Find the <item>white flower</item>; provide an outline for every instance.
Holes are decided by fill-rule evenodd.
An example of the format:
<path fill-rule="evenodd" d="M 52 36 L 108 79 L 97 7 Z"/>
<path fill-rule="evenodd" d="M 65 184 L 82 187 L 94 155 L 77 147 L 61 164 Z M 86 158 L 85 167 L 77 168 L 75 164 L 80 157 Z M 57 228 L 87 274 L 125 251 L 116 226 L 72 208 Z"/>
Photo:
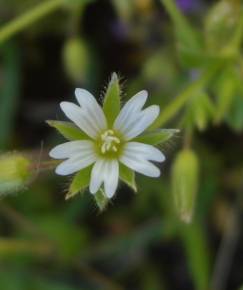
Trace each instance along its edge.
<path fill-rule="evenodd" d="M 114 122 L 113 127 L 108 127 L 108 123 L 105 115 L 102 109 L 92 94 L 83 89 L 75 89 L 75 95 L 80 106 L 70 102 L 62 102 L 60 105 L 62 110 L 69 119 L 84 132 L 87 134 L 87 140 L 78 140 L 67 142 L 57 146 L 53 149 L 49 153 L 52 158 L 59 159 L 68 159 L 56 167 L 56 173 L 60 175 L 68 175 L 79 171 L 93 164 L 90 178 L 89 189 L 92 194 L 95 194 L 104 183 L 104 194 L 110 199 L 114 194 L 118 186 L 119 176 L 119 161 L 127 167 L 137 172 L 150 177 L 160 177 L 160 170 L 150 161 L 159 162 L 163 162 L 165 159 L 164 155 L 154 146 L 134 141 L 132 140 L 138 136 L 148 128 L 159 115 L 159 106 L 153 105 L 145 109 L 143 107 L 147 99 L 148 95 L 146 91 L 139 92 L 128 101 L 121 110 Z"/>

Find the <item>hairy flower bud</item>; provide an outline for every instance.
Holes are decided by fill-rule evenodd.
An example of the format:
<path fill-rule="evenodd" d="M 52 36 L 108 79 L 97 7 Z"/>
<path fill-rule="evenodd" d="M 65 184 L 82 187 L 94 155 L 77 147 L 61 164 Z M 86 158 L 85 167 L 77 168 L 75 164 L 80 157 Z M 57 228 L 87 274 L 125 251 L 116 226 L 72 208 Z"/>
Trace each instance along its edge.
<path fill-rule="evenodd" d="M 29 159 L 23 155 L 18 153 L 9 154 L 11 153 L 9 153 L 4 155 L 0 156 L 0 195 L 12 193 L 22 189 L 28 182 L 30 179 L 32 175 L 32 173 L 30 169 L 30 165 L 31 163 Z"/>
<path fill-rule="evenodd" d="M 240 6 L 240 0 L 221 0 L 216 3 L 209 12 L 206 18 L 205 27 L 206 38 L 207 42 L 208 48 L 218 53 L 218 49 L 224 49 L 230 42 L 239 24 L 241 15 L 240 12 L 241 11 Z"/>
<path fill-rule="evenodd" d="M 85 42 L 79 38 L 72 38 L 65 43 L 63 50 L 63 60 L 65 69 L 68 76 L 72 81 L 76 82 L 85 81 L 87 77 L 87 73 L 89 64 L 88 62 L 89 58 L 88 55 L 88 51 Z"/>
<path fill-rule="evenodd" d="M 175 202 L 176 210 L 181 220 L 187 223 L 191 222 L 192 217 L 194 209 L 195 198 L 197 193 L 198 181 L 199 168 L 198 159 L 194 152 L 188 149 L 180 151 L 177 156 L 172 168 L 172 188 Z"/>

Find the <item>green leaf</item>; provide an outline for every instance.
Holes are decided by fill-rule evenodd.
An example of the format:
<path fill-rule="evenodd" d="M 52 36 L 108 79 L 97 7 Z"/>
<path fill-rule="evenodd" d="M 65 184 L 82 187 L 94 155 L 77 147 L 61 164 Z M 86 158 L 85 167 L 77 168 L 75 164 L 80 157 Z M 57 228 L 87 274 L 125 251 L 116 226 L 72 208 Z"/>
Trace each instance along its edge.
<path fill-rule="evenodd" d="M 97 193 L 96 193 L 94 197 L 95 197 L 95 200 L 98 207 L 100 211 L 104 211 L 106 208 L 108 204 L 109 200 L 106 196 L 102 188 L 101 187 Z"/>
<path fill-rule="evenodd" d="M 225 59 L 226 58 L 216 53 L 211 53 L 204 50 L 194 50 L 189 48 L 191 47 L 183 46 L 179 46 L 178 48 L 179 56 L 180 60 L 184 67 L 188 68 L 203 67 L 210 65 L 210 63 L 218 61 Z"/>
<path fill-rule="evenodd" d="M 87 187 L 88 187 L 90 180 L 91 168 L 93 167 L 88 167 L 78 172 L 74 177 L 70 185 L 69 190 L 65 198 L 66 200 L 71 198 L 77 194 L 79 192 L 83 190 Z"/>
<path fill-rule="evenodd" d="M 120 177 L 122 180 L 123 181 L 136 192 L 137 192 L 137 188 L 135 180 L 135 172 L 129 168 L 122 164 L 120 164 Z"/>
<path fill-rule="evenodd" d="M 193 82 L 173 100 L 168 104 L 155 121 L 150 127 L 150 129 L 155 129 L 160 127 L 167 122 L 173 118 L 183 107 L 193 95 L 198 94 L 198 92 L 203 90 L 209 83 L 215 75 L 222 67 L 222 61 L 216 61 L 218 62 L 213 63 L 208 66 L 197 80 Z"/>
<path fill-rule="evenodd" d="M 174 25 L 175 32 L 178 42 L 179 46 L 188 47 L 193 50 L 197 50 L 201 48 L 201 37 L 197 30 L 196 31 L 192 24 L 188 22 L 186 18 L 178 8 L 175 2 L 176 1 L 166 0 L 161 0 L 161 1 L 170 17 Z"/>
<path fill-rule="evenodd" d="M 120 111 L 120 97 L 121 93 L 118 76 L 117 75 L 116 73 L 113 73 L 107 89 L 105 95 L 103 106 L 103 109 L 107 119 L 108 123 L 108 125 L 112 126 L 115 119 L 119 113 Z"/>
<path fill-rule="evenodd" d="M 163 143 L 167 141 L 180 131 L 179 129 L 157 129 L 159 130 L 152 131 L 144 134 L 134 139 L 134 141 L 152 145 L 157 145 Z"/>
<path fill-rule="evenodd" d="M 190 130 L 196 127 L 200 130 L 202 131 L 206 129 L 208 124 L 212 119 L 214 117 L 215 107 L 209 96 L 204 92 L 198 92 L 200 93 L 194 95 L 189 101 L 184 115 L 182 121 L 183 125 L 188 129 Z"/>
<path fill-rule="evenodd" d="M 59 133 L 69 140 L 75 140 L 90 139 L 84 132 L 72 123 L 71 122 L 59 121 L 52 120 L 48 120 L 46 121 L 48 125 L 58 130 Z"/>

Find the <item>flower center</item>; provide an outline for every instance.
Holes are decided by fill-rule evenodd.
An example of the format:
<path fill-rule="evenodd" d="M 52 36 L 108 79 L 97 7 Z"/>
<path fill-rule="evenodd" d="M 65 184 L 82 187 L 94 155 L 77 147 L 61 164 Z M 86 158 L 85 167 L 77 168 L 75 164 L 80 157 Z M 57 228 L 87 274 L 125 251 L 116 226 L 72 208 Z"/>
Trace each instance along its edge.
<path fill-rule="evenodd" d="M 120 142 L 121 143 L 119 138 L 115 136 L 115 134 L 113 130 L 110 129 L 106 131 L 101 135 L 101 153 L 104 154 L 108 152 L 117 152 L 119 147 Z"/>

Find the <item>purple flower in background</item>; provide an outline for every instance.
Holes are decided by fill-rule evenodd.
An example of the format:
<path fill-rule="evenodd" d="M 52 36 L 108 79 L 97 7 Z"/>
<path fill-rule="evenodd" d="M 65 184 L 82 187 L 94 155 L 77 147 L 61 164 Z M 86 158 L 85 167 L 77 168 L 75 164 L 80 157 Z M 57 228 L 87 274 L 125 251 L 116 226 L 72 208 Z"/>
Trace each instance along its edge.
<path fill-rule="evenodd" d="M 199 0 L 176 0 L 176 2 L 179 8 L 186 13 L 188 12 L 192 12 L 200 9 L 201 5 L 201 1 Z"/>
<path fill-rule="evenodd" d="M 118 41 L 123 41 L 128 37 L 129 31 L 129 30 L 126 24 L 123 22 L 119 20 L 117 20 L 112 23 L 111 30 L 113 35 L 116 39 Z"/>

